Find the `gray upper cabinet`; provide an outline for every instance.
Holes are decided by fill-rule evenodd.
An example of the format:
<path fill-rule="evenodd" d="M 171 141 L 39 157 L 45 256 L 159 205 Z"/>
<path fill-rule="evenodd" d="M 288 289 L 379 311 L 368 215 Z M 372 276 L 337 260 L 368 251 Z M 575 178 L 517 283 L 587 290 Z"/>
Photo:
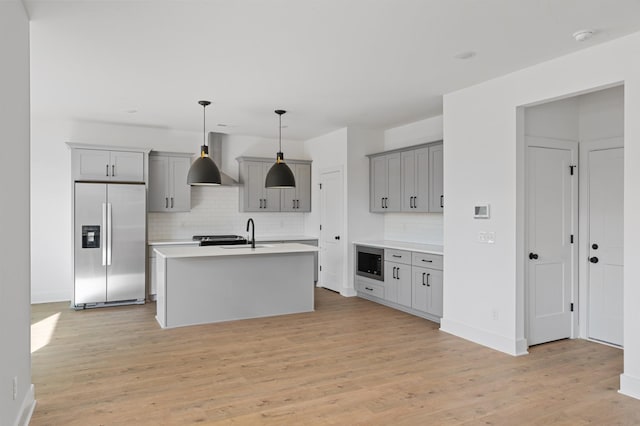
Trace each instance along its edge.
<path fill-rule="evenodd" d="M 240 211 L 245 212 L 311 212 L 311 162 L 303 160 L 286 160 L 287 164 L 293 172 L 296 180 L 296 188 L 287 189 L 265 188 L 266 175 L 274 163 L 273 159 L 249 157 L 239 157 L 239 180 L 241 184 L 240 191 Z"/>
<path fill-rule="evenodd" d="M 425 212 L 429 211 L 428 205 L 429 201 L 429 148 L 424 148 L 401 152 L 402 166 L 401 177 L 401 190 L 402 196 L 401 211 L 414 212 Z"/>
<path fill-rule="evenodd" d="M 444 199 L 443 188 L 443 155 L 442 142 L 405 148 L 389 152 L 370 155 L 370 212 L 442 212 Z"/>
<path fill-rule="evenodd" d="M 244 212 L 275 212 L 280 211 L 280 189 L 273 189 L 265 188 L 265 182 L 266 176 L 272 164 L 265 161 L 255 161 L 240 161 L 240 182 L 242 183 L 240 201 L 240 210 Z"/>
<path fill-rule="evenodd" d="M 289 165 L 294 175 L 297 187 L 288 189 L 282 189 L 281 194 L 281 211 L 286 212 L 311 212 L 311 165 L 304 163 L 293 163 Z"/>
<path fill-rule="evenodd" d="M 191 189 L 187 182 L 187 177 L 191 162 L 192 153 L 168 153 L 152 152 L 149 158 L 149 212 L 183 212 L 190 211 L 191 193 Z"/>
<path fill-rule="evenodd" d="M 401 157 L 399 152 L 391 154 L 372 157 L 370 160 L 370 210 L 373 212 L 395 212 L 400 211 L 400 206 L 401 196 L 400 192 L 401 184 L 401 177 L 400 173 L 401 167 Z"/>
<path fill-rule="evenodd" d="M 443 212 L 444 204 L 443 181 L 443 145 L 441 144 L 429 146 L 429 181 L 430 185 L 429 192 L 430 196 L 429 203 L 429 212 Z"/>
<path fill-rule="evenodd" d="M 75 148 L 70 144 L 72 147 L 72 175 L 74 180 L 79 181 L 105 181 L 144 182 L 144 152 L 93 149 Z"/>

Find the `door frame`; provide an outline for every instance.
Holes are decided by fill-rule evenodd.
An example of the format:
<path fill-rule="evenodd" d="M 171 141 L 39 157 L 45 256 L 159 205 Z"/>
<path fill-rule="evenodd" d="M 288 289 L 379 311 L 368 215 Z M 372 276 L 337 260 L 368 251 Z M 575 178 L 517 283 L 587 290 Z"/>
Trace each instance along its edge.
<path fill-rule="evenodd" d="M 578 195 L 579 191 L 579 174 L 571 181 L 572 191 L 572 197 L 571 226 L 574 237 L 571 253 L 571 298 L 574 308 L 571 314 L 570 338 L 575 338 L 579 336 L 579 308 L 580 304 L 578 299 L 579 293 L 578 260 L 579 252 L 578 248 L 579 244 L 579 217 L 578 213 L 579 207 Z M 524 183 L 524 245 L 523 256 L 528 252 L 530 235 L 529 231 L 530 209 L 528 191 L 530 177 L 528 163 L 528 155 L 529 147 L 539 147 L 553 149 L 559 149 L 559 143 L 568 143 L 575 144 L 574 162 L 578 163 L 580 156 L 580 147 L 578 141 L 567 140 L 524 135 L 524 166 L 525 170 Z M 524 259 L 524 338 L 528 339 L 531 334 L 531 327 L 529 303 L 531 286 L 529 282 L 530 262 Z"/>
<path fill-rule="evenodd" d="M 321 169 L 318 174 L 318 182 L 321 186 L 323 182 L 323 175 L 331 173 L 339 173 L 342 191 L 342 234 L 346 237 L 346 221 L 344 192 L 344 168 L 340 166 Z M 343 264 L 341 276 L 340 294 L 344 295 L 345 290 L 348 285 L 347 274 L 348 265 L 347 246 L 346 242 L 347 238 L 341 238 L 340 245 L 342 253 Z M 324 264 L 323 254 L 323 233 L 326 230 L 320 229 L 319 232 L 319 250 L 318 255 L 320 268 Z M 318 197 L 319 213 L 318 219 L 321 226 L 322 224 L 324 215 L 323 211 L 324 207 L 322 200 L 322 189 L 319 189 L 320 192 Z M 324 286 L 323 273 L 320 269 L 318 280 L 316 286 L 321 288 L 334 289 Z"/>
<path fill-rule="evenodd" d="M 579 317 L 583 319 L 579 325 L 579 337 L 588 340 L 618 348 L 620 348 L 620 346 L 610 344 L 602 341 L 590 339 L 588 331 L 589 305 L 589 281 L 588 264 L 587 260 L 590 252 L 589 245 L 589 227 L 590 223 L 589 218 L 590 213 L 589 208 L 589 163 L 588 159 L 589 153 L 593 151 L 620 148 L 624 148 L 624 136 L 580 142 L 579 157 L 578 178 L 582 183 L 579 187 L 579 230 L 578 245 L 579 251 L 578 255 L 579 261 L 578 268 L 579 300 L 578 309 Z M 624 284 L 623 286 L 623 296 L 624 294 Z"/>

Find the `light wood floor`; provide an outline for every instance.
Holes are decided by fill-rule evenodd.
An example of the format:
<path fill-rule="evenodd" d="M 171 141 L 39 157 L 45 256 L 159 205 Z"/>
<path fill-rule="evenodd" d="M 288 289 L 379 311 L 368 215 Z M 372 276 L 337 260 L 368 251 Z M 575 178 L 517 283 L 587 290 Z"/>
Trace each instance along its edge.
<path fill-rule="evenodd" d="M 33 353 L 32 359 L 37 405 L 31 425 L 181 425 L 195 423 L 271 424 L 275 425 L 330 424 L 432 425 L 453 424 L 603 424 L 640 424 L 640 401 L 616 393 L 622 368 L 622 350 L 580 340 L 566 340 L 532 348 L 528 356 L 511 357 L 438 331 L 437 324 L 357 298 L 344 298 L 327 290 L 317 289 L 315 313 L 161 330 L 154 319 L 155 304 L 71 312 L 67 303 L 33 305 L 33 323 L 61 313 L 49 344 Z"/>

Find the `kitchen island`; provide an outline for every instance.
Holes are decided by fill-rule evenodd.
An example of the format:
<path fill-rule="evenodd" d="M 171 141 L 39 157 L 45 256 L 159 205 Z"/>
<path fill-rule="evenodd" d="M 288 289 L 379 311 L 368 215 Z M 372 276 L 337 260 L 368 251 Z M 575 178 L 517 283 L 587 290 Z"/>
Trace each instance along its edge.
<path fill-rule="evenodd" d="M 295 243 L 283 244 L 257 244 L 255 250 L 248 246 L 205 246 L 159 247 L 155 249 L 156 256 L 157 294 L 157 320 L 162 328 L 167 328 L 234 320 L 314 311 L 314 256 L 318 247 Z"/>

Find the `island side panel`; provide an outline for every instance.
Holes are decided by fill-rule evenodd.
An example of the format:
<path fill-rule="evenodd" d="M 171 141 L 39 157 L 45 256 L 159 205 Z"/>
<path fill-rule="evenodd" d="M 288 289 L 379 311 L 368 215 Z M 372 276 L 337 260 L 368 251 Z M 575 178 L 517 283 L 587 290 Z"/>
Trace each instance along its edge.
<path fill-rule="evenodd" d="M 166 327 L 166 263 L 167 259 L 165 256 L 157 254 L 155 270 L 156 278 L 156 319 L 162 328 Z"/>
<path fill-rule="evenodd" d="M 313 311 L 314 307 L 313 252 L 299 253 L 267 254 L 240 256 L 220 256 L 189 258 L 166 258 L 165 280 L 166 327 L 173 327 Z"/>

